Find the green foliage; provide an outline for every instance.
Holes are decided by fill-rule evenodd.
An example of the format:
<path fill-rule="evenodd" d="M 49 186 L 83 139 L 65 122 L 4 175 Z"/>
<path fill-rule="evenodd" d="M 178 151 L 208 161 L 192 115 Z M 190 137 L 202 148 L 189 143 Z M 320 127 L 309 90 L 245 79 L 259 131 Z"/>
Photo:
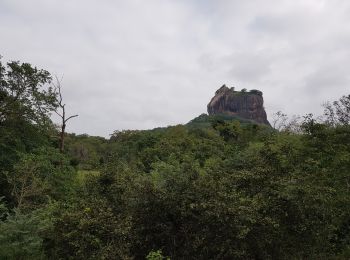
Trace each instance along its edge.
<path fill-rule="evenodd" d="M 54 133 L 54 129 L 49 117 L 50 112 L 54 110 L 57 105 L 55 101 L 55 94 L 52 88 L 47 86 L 51 79 L 50 75 L 47 71 L 38 69 L 27 63 L 9 62 L 6 66 L 0 61 L 0 195 L 5 196 L 7 201 L 11 201 L 10 190 L 6 181 L 5 172 L 9 172 L 13 171 L 13 166 L 19 159 L 20 154 L 30 152 L 40 147 L 50 144 L 50 136 Z"/>
<path fill-rule="evenodd" d="M 55 206 L 54 205 L 50 205 L 43 208 L 24 214 L 19 210 L 15 210 L 12 214 L 7 214 L 7 218 L 0 222 L 0 259 L 46 259 L 44 252 L 44 241 L 46 236 L 50 231 L 52 227 L 52 212 Z"/>
<path fill-rule="evenodd" d="M 49 147 L 45 147 L 28 154 L 23 154 L 21 155 L 18 163 L 14 166 L 14 170 L 7 173 L 7 178 L 9 185 L 11 188 L 11 194 L 15 201 L 17 208 L 35 208 L 41 204 L 45 204 L 49 198 L 58 199 L 66 197 L 70 193 L 72 193 L 75 185 L 75 170 L 69 165 L 65 156 L 58 152 L 58 150 Z"/>
<path fill-rule="evenodd" d="M 350 215 L 349 176 L 350 161 L 349 97 L 345 96 L 327 107 L 324 121 L 317 120 L 310 114 L 305 116 L 298 132 L 274 130 L 270 127 L 223 115 L 201 115 L 187 124 L 147 131 L 126 130 L 114 132 L 110 139 L 72 134 L 67 136 L 65 155 L 53 148 L 55 142 L 49 137 L 53 132 L 47 115 L 55 106 L 51 99 L 54 93 L 43 86 L 51 80 L 49 74 L 30 65 L 14 62 L 0 68 L 0 191 L 2 196 L 0 202 L 0 259 L 250 259 L 348 259 L 350 255 Z M 259 92 L 242 90 L 233 95 L 259 94 Z M 277 114 L 283 121 L 284 114 Z M 72 165 L 79 169 L 78 175 Z"/>
<path fill-rule="evenodd" d="M 195 118 L 185 125 L 187 126 L 187 127 L 192 129 L 195 128 L 209 128 L 209 129 L 217 122 L 225 122 L 229 123 L 234 121 L 238 121 L 242 124 L 240 125 L 248 126 L 252 124 L 256 124 L 256 123 L 250 120 L 238 117 L 239 116 L 233 116 L 224 114 L 210 115 L 205 114 L 201 114 L 201 115 Z M 237 92 L 240 93 L 242 92 Z"/>
<path fill-rule="evenodd" d="M 114 212 L 112 207 L 107 204 L 105 200 L 93 199 L 91 201 L 76 205 L 73 209 L 68 209 L 60 216 L 56 222 L 54 232 L 54 239 L 48 254 L 50 258 L 69 259 L 131 259 L 129 256 L 127 237 L 130 229 L 130 219 Z"/>
<path fill-rule="evenodd" d="M 165 259 L 166 260 L 170 260 L 170 258 L 166 257 L 165 258 L 162 254 L 162 250 L 158 250 L 156 251 L 151 251 L 146 257 L 147 260 L 161 260 Z"/>
<path fill-rule="evenodd" d="M 109 241 L 120 255 L 137 258 L 162 257 L 156 249 L 174 259 L 272 259 L 344 257 L 348 255 L 350 231 L 348 219 L 350 200 L 348 193 L 350 158 L 348 140 L 350 140 L 348 125 L 330 126 L 316 121 L 307 115 L 301 128 L 304 132 L 300 134 L 274 131 L 269 127 L 252 124 L 243 124 L 238 121 L 213 120 L 211 126 L 201 127 L 178 126 L 150 131 L 130 131 L 116 132 L 108 145 L 109 156 L 101 173 L 90 180 L 86 189 L 85 207 L 92 209 L 98 204 L 111 209 L 110 221 L 106 230 L 116 230 L 115 237 L 124 237 L 119 242 Z M 92 247 L 90 240 L 91 236 L 102 243 L 90 253 L 100 258 L 109 247 L 105 239 L 110 235 L 86 232 L 73 225 L 72 230 L 80 230 L 77 241 L 78 247 L 66 253 L 83 252 Z M 71 231 L 56 229 L 59 236 L 66 237 Z M 58 244 L 58 248 L 70 248 L 68 239 L 63 245 Z M 207 116 L 203 115 L 195 121 L 207 122 Z M 64 219 L 56 227 L 62 227 L 64 223 L 73 223 Z M 96 221 L 105 217 L 96 215 Z M 102 230 L 106 224 L 99 223 Z M 83 218 L 74 215 L 74 220 Z M 73 209 L 73 214 L 81 214 Z"/>
<path fill-rule="evenodd" d="M 258 95 L 262 96 L 262 92 L 258 90 L 254 89 L 253 89 L 249 91 L 249 93 Z"/>
<path fill-rule="evenodd" d="M 48 113 L 56 107 L 55 98 L 55 93 L 51 87 L 46 88 L 45 85 L 51 81 L 50 75 L 47 71 L 38 69 L 36 67 L 32 67 L 29 63 L 9 62 L 5 68 L 0 61 L 0 84 L 1 88 L 0 95 L 1 104 L 0 109 L 0 124 L 3 125 L 6 121 L 11 120 L 22 119 L 37 123 L 45 123 L 48 119 Z"/>
<path fill-rule="evenodd" d="M 89 136 L 85 134 L 81 135 L 69 134 L 65 139 L 65 148 L 66 152 L 70 157 L 72 163 L 76 165 L 79 169 L 84 170 L 96 170 L 101 168 L 104 163 L 107 151 L 106 150 L 107 144 L 107 140 L 102 137 Z"/>
<path fill-rule="evenodd" d="M 5 204 L 5 202 L 3 202 L 4 197 L 0 197 L 0 220 L 1 220 L 5 219 L 8 213 L 8 210 Z"/>
<path fill-rule="evenodd" d="M 178 126 L 150 131 L 127 131 L 114 133 L 108 146 L 109 158 L 100 174 L 87 181 L 86 196 L 83 202 L 86 208 L 93 209 L 98 205 L 111 214 L 109 223 L 99 222 L 99 227 L 104 230 L 115 230 L 114 237 L 119 237 L 118 242 L 111 240 L 107 244 L 108 233 L 92 233 L 79 228 L 82 210 L 72 209 L 73 220 L 62 219 L 57 225 L 56 233 L 60 237 L 66 237 L 76 230 L 80 231 L 73 248 L 68 252 L 63 251 L 62 256 L 86 251 L 97 257 L 107 256 L 111 243 L 120 256 L 137 258 L 160 257 L 157 248 L 173 259 L 251 259 L 328 258 L 336 255 L 340 257 L 347 255 L 349 240 L 349 199 L 348 192 L 349 146 L 346 141 L 349 137 L 349 130 L 347 126 L 330 127 L 316 122 L 308 116 L 303 123 L 304 134 L 279 133 L 267 127 L 251 124 L 241 124 L 237 121 L 216 120 L 212 123 L 213 127 L 196 127 Z M 92 238 L 100 241 L 99 247 L 90 252 Z M 68 249 L 71 241 L 69 239 L 62 244 L 57 244 L 58 249 Z M 70 231 L 58 228 L 75 222 Z M 96 214 L 93 220 L 104 219 L 102 215 Z M 87 255 L 75 256 L 82 259 Z"/>

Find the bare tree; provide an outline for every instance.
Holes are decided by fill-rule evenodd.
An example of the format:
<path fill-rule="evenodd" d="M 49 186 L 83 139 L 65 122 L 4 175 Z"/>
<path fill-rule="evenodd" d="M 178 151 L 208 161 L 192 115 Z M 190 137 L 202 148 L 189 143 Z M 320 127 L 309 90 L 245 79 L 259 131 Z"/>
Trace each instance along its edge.
<path fill-rule="evenodd" d="M 301 124 L 302 124 L 301 120 L 302 120 L 301 116 L 295 115 L 294 115 L 290 118 L 288 118 L 288 122 L 287 120 L 284 127 L 282 130 L 286 132 L 298 134 L 298 133 L 302 133 Z"/>
<path fill-rule="evenodd" d="M 333 103 L 327 102 L 323 104 L 324 110 L 324 114 L 325 122 L 332 126 L 339 125 L 349 125 L 350 123 L 350 95 L 345 96 L 344 94 L 338 101 L 331 102 Z"/>
<path fill-rule="evenodd" d="M 323 112 L 324 118 L 325 123 L 331 126 L 334 126 L 336 124 L 337 118 L 336 120 L 336 115 L 334 109 L 332 105 L 329 101 L 328 101 L 323 104 L 324 110 L 324 114 Z"/>
<path fill-rule="evenodd" d="M 273 128 L 279 131 L 286 127 L 288 118 L 286 114 L 282 113 L 282 111 L 277 111 L 279 112 L 274 113 L 273 118 Z"/>
<path fill-rule="evenodd" d="M 292 115 L 294 116 L 290 117 L 286 114 L 280 111 L 279 111 L 273 114 L 273 125 L 272 123 L 273 128 L 279 131 L 287 132 L 292 133 L 301 133 L 301 117 L 297 115 Z"/>
<path fill-rule="evenodd" d="M 56 84 L 54 84 L 54 87 L 57 94 L 57 101 L 58 107 L 56 111 L 55 109 L 55 113 L 61 118 L 61 127 L 60 125 L 61 130 L 59 136 L 59 149 L 62 154 L 64 152 L 65 136 L 65 132 L 66 126 L 68 121 L 73 118 L 78 116 L 78 114 L 66 117 L 66 111 L 65 106 L 67 105 L 63 103 L 63 100 L 61 88 L 61 84 L 60 80 L 59 80 L 56 75 Z"/>

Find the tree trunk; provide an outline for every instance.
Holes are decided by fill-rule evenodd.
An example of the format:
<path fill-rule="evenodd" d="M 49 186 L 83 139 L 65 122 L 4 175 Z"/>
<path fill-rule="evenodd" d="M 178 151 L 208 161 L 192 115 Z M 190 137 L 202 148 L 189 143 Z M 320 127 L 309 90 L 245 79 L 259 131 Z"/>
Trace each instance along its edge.
<path fill-rule="evenodd" d="M 64 151 L 64 145 L 65 131 L 66 125 L 67 124 L 63 123 L 61 129 L 60 138 L 59 149 L 62 154 Z"/>

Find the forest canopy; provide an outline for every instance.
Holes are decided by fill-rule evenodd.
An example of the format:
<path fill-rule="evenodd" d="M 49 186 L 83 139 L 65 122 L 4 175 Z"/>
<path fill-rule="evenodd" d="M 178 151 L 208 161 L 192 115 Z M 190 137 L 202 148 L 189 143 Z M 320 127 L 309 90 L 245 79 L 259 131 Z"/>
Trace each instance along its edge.
<path fill-rule="evenodd" d="M 317 118 L 309 113 L 299 120 L 288 120 L 281 112 L 275 122 L 276 129 L 266 125 L 245 122 L 227 117 L 202 115 L 188 124 L 150 130 L 133 130 L 115 131 L 109 139 L 87 135 L 65 134 L 64 152 L 59 150 L 59 131 L 49 117 L 57 108 L 57 94 L 51 84 L 51 74 L 27 63 L 9 62 L 0 66 L 0 259 L 349 259 L 350 253 L 350 94 L 325 105 L 324 116 Z"/>

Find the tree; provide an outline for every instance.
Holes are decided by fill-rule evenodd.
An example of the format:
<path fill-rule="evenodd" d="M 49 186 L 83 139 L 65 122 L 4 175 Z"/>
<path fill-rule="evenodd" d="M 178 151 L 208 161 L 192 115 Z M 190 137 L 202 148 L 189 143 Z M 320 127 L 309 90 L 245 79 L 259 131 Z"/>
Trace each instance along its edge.
<path fill-rule="evenodd" d="M 61 130 L 59 136 L 59 149 L 62 154 L 64 151 L 65 131 L 67 122 L 71 119 L 78 116 L 76 113 L 76 115 L 68 116 L 67 118 L 65 108 L 66 104 L 63 103 L 63 99 L 61 89 L 61 84 L 57 77 L 56 78 L 56 83 L 54 86 L 56 91 L 58 95 L 56 100 L 58 104 L 58 108 L 61 110 L 60 112 L 56 110 L 55 109 L 55 113 L 61 118 Z"/>
<path fill-rule="evenodd" d="M 50 233 L 53 220 L 52 212 L 55 208 L 55 203 L 29 213 L 24 213 L 17 209 L 16 209 L 10 214 L 5 212 L 6 216 L 6 220 L 0 220 L 0 259 L 46 259 L 44 252 L 44 246 L 46 239 L 46 235 Z M 2 205 L 0 200 L 0 206 Z"/>
<path fill-rule="evenodd" d="M 349 125 L 350 123 L 350 95 L 344 95 L 338 100 L 340 101 L 335 101 L 332 103 L 328 102 L 323 105 L 324 109 L 324 115 L 326 118 L 326 122 L 331 125 L 341 124 L 344 125 Z"/>
<path fill-rule="evenodd" d="M 50 119 L 50 113 L 56 109 L 57 105 L 55 92 L 49 84 L 51 81 L 51 75 L 45 70 L 39 69 L 28 63 L 21 63 L 18 61 L 13 61 L 3 64 L 0 56 L 0 196 L 5 195 L 7 202 L 10 197 L 10 192 L 8 184 L 6 181 L 5 172 L 12 172 L 14 164 L 19 160 L 19 154 L 29 152 L 43 145 L 48 145 L 53 125 Z"/>
<path fill-rule="evenodd" d="M 60 199 L 69 195 L 74 189 L 75 170 L 70 165 L 65 155 L 59 152 L 58 149 L 49 147 L 43 147 L 43 148 L 33 151 L 33 153 L 25 153 L 21 154 L 18 161 L 14 166 L 13 171 L 7 173 L 7 181 L 11 189 L 11 194 L 17 208 L 23 210 L 34 209 L 46 204 L 49 199 Z"/>
<path fill-rule="evenodd" d="M 6 121 L 13 119 L 23 119 L 33 123 L 40 124 L 47 122 L 49 113 L 55 109 L 57 104 L 56 105 L 55 93 L 51 87 L 46 84 L 51 83 L 51 75 L 45 70 L 37 69 L 37 68 L 28 63 L 21 63 L 17 61 L 8 62 L 5 68 L 0 59 L 0 126 L 3 126 Z"/>
<path fill-rule="evenodd" d="M 16 208 L 21 209 L 33 206 L 30 204 L 34 204 L 38 203 L 38 198 L 42 199 L 44 196 L 48 187 L 47 181 L 39 176 L 40 172 L 40 166 L 28 156 L 28 158 L 21 159 L 23 160 L 15 166 L 15 171 L 8 174 L 7 177 L 9 183 L 11 187 L 11 193 L 16 203 Z"/>

